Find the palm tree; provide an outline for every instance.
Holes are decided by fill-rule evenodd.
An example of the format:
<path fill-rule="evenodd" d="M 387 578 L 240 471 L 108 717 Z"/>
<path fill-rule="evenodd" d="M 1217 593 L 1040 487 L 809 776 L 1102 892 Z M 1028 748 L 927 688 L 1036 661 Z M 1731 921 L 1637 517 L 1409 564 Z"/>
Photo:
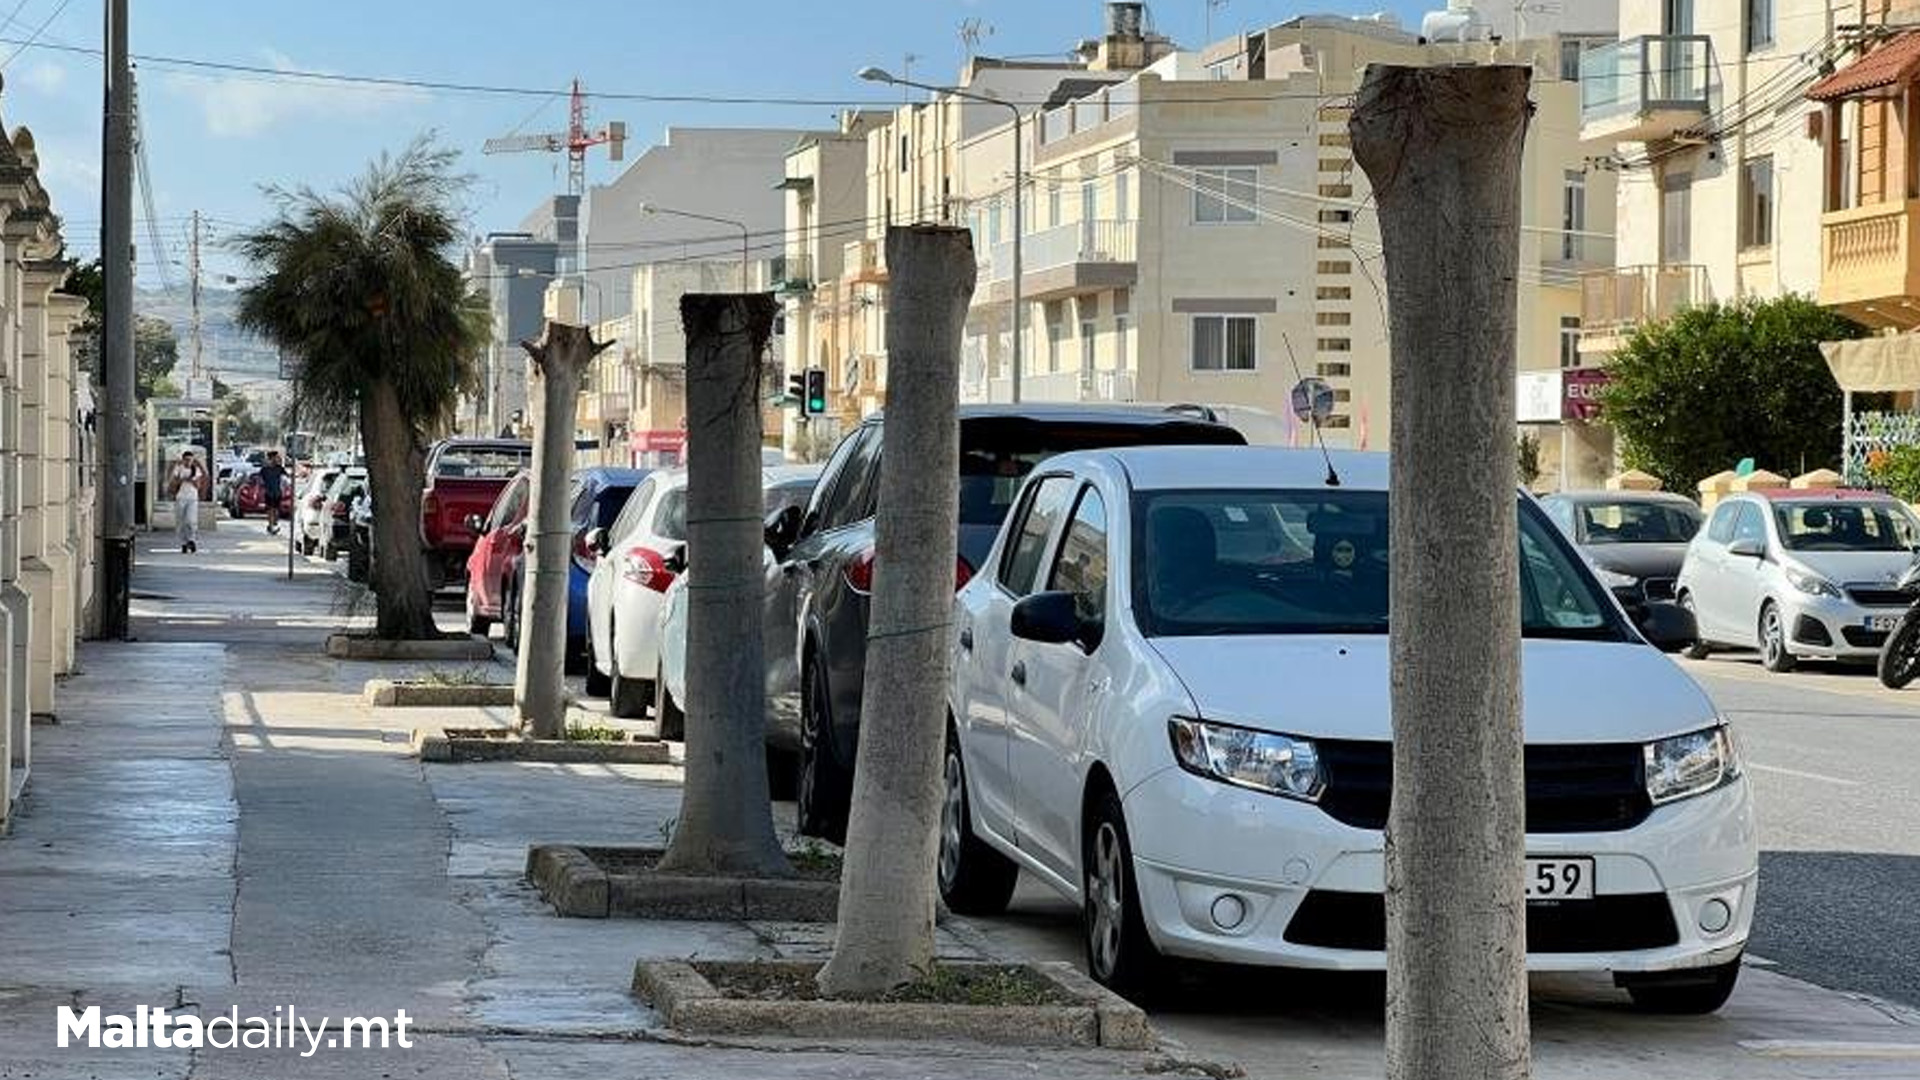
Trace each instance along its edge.
<path fill-rule="evenodd" d="M 394 640 L 437 637 L 418 529 L 427 444 L 433 433 L 447 429 L 461 394 L 476 385 L 476 357 L 488 333 L 486 312 L 451 257 L 463 234 L 455 202 L 466 181 L 452 171 L 456 154 L 422 136 L 397 155 L 383 155 L 335 195 L 304 188 L 268 188 L 279 207 L 274 219 L 239 237 L 234 246 L 262 271 L 240 294 L 238 321 L 299 362 L 291 390 L 303 422 L 345 431 L 357 425 L 367 457 L 375 514 L 377 636 Z"/>

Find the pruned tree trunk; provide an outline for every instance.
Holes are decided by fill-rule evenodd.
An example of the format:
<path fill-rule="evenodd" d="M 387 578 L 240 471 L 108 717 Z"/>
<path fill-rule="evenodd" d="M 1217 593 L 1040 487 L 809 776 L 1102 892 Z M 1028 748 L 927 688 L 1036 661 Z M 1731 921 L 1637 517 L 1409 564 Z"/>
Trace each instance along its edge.
<path fill-rule="evenodd" d="M 361 400 L 360 417 L 362 441 L 366 450 L 369 486 L 375 509 L 373 524 L 377 556 L 370 567 L 376 602 L 376 637 L 392 640 L 432 639 L 440 636 L 434 617 L 420 529 L 420 511 L 425 479 L 425 452 L 418 433 L 404 416 L 395 388 L 383 378 L 368 386 Z"/>
<path fill-rule="evenodd" d="M 1354 154 L 1373 186 L 1384 246 L 1391 333 L 1392 455 L 1389 535 L 1393 786 L 1386 841 L 1388 1003 L 1386 1058 L 1390 1080 L 1520 1080 L 1530 1075 L 1524 884 L 1524 786 L 1515 457 L 1512 448 L 1521 161 L 1529 114 L 1529 69 L 1515 66 L 1409 68 L 1373 65 L 1366 74 L 1350 124 Z"/>
<path fill-rule="evenodd" d="M 958 431 L 956 413 L 960 340 L 977 273 L 971 235 L 966 229 L 917 226 L 889 228 L 885 252 L 892 280 L 886 334 L 889 385 L 876 523 L 876 559 L 852 806 L 844 858 L 835 949 L 818 977 L 823 993 L 839 996 L 877 993 L 911 980 L 934 962 L 935 876 L 946 693 L 951 668 L 950 625 L 957 550 Z"/>
<path fill-rule="evenodd" d="M 594 343 L 588 328 L 548 320 L 540 341 L 521 343 L 533 360 L 533 389 L 540 395 L 536 442 L 533 449 L 529 528 L 525 545 L 525 586 L 520 596 L 522 629 L 517 654 L 515 701 L 519 725 L 537 739 L 564 739 L 566 714 L 564 676 L 569 561 L 571 533 L 568 502 L 569 480 L 574 454 L 575 418 L 580 387 L 591 360 L 611 343 Z"/>
<path fill-rule="evenodd" d="M 784 877 L 792 871 L 774 833 L 766 768 L 764 643 L 762 633 L 761 375 L 777 305 L 772 295 L 693 295 L 681 297 L 681 314 L 687 341 L 687 486 L 688 618 L 686 657 L 685 777 L 681 814 L 660 868 L 685 873 Z"/>

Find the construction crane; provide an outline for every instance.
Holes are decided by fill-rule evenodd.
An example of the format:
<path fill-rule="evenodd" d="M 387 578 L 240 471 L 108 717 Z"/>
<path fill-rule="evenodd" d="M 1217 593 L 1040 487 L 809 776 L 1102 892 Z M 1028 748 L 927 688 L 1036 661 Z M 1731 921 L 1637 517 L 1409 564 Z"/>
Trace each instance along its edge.
<path fill-rule="evenodd" d="M 594 131 L 588 129 L 586 99 L 579 80 L 574 79 L 571 86 L 569 128 L 563 132 L 507 136 L 486 140 L 482 151 L 487 154 L 526 152 L 566 153 L 568 158 L 568 195 L 584 196 L 586 152 L 593 146 L 604 144 L 608 146 L 609 161 L 623 161 L 626 126 L 623 121 L 611 121 L 602 130 Z"/>

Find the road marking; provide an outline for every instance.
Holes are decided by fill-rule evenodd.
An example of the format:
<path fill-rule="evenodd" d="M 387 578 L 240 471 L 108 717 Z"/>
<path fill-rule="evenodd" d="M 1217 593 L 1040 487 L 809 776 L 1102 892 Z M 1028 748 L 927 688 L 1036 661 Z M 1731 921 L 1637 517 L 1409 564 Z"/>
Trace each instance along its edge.
<path fill-rule="evenodd" d="M 1746 1040 L 1738 1044 L 1742 1049 L 1761 1056 L 1787 1058 L 1840 1058 L 1901 1060 L 1920 1059 L 1920 1043 L 1890 1043 L 1804 1040 Z"/>
<path fill-rule="evenodd" d="M 1845 786 L 1860 786 L 1862 782 L 1812 772 L 1748 762 L 1747 768 L 1757 771 L 1784 775 Z"/>

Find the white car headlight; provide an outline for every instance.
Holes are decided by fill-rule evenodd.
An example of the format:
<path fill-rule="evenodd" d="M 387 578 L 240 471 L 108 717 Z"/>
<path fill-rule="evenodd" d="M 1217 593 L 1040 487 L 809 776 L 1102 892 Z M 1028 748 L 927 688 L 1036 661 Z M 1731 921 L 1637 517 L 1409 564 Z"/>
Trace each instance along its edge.
<path fill-rule="evenodd" d="M 1834 583 L 1795 565 L 1783 563 L 1782 568 L 1789 582 L 1799 591 L 1812 595 L 1842 598 L 1842 592 Z"/>
<path fill-rule="evenodd" d="M 1324 786 L 1317 750 L 1311 740 L 1184 718 L 1174 718 L 1168 722 L 1175 758 L 1185 770 L 1236 786 L 1305 801 L 1317 801 Z"/>
<path fill-rule="evenodd" d="M 1648 795 L 1656 806 L 1715 790 L 1739 776 L 1740 766 L 1730 731 L 1724 724 L 1707 729 L 1650 743 L 1644 747 Z"/>

